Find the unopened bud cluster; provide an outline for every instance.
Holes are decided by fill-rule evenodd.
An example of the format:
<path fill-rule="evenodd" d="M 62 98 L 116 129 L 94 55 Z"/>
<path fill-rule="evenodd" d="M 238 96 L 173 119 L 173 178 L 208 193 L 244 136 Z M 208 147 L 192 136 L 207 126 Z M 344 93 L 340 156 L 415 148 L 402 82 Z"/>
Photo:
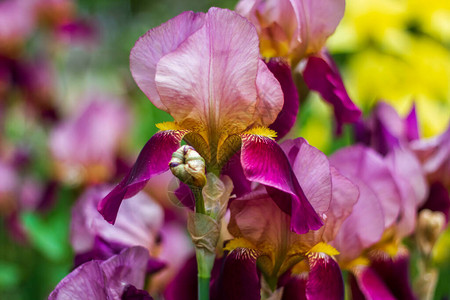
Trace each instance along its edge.
<path fill-rule="evenodd" d="M 169 164 L 170 169 L 175 176 L 181 181 L 186 184 L 198 187 L 202 187 L 206 184 L 205 167 L 205 161 L 193 147 L 185 145 L 172 154 L 172 158 Z"/>

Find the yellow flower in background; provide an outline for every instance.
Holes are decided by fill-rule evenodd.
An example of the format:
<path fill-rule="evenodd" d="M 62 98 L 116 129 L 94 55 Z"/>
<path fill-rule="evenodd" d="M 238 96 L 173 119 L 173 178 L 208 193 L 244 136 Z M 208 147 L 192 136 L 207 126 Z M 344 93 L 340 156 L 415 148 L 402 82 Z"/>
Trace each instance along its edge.
<path fill-rule="evenodd" d="M 450 2 L 437 0 L 426 1 L 414 0 L 366 0 L 362 1 L 348 1 L 344 17 L 334 36 L 329 39 L 330 52 L 342 54 L 347 59 L 343 75 L 351 97 L 364 111 L 369 111 L 377 101 L 382 99 L 392 105 L 403 115 L 407 112 L 415 100 L 422 133 L 426 137 L 436 135 L 444 131 L 448 125 L 450 118 L 450 53 L 447 46 L 450 41 Z"/>

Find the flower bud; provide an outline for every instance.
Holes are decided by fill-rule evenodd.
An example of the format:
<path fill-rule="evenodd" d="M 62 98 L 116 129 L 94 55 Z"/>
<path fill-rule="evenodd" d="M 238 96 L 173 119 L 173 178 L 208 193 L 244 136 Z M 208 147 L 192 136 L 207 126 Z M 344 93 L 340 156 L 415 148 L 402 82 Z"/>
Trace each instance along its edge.
<path fill-rule="evenodd" d="M 184 145 L 172 154 L 172 158 L 169 164 L 170 169 L 175 176 L 181 181 L 186 184 L 191 185 L 198 187 L 202 187 L 206 184 L 205 167 L 205 160 L 196 152 L 194 148 L 190 146 Z"/>
<path fill-rule="evenodd" d="M 445 215 L 441 212 L 435 212 L 425 209 L 420 212 L 418 220 L 417 228 L 416 233 L 417 242 L 419 249 L 422 253 L 426 255 L 430 255 L 432 249 L 444 227 L 445 223 Z"/>

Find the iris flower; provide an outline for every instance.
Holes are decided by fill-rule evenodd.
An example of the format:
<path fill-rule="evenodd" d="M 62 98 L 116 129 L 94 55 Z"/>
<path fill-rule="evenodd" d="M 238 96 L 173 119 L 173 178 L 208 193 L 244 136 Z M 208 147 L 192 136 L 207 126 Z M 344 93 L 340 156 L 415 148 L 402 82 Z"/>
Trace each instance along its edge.
<path fill-rule="evenodd" d="M 107 260 L 103 261 L 95 260 L 90 261 L 78 267 L 68 275 L 62 279 L 49 296 L 49 300 L 68 299 L 80 300 L 89 299 L 140 299 L 149 300 L 153 299 L 144 288 L 147 261 L 149 257 L 148 251 L 144 247 L 137 246 L 125 249 L 119 254 L 113 256 Z"/>
<path fill-rule="evenodd" d="M 241 198 L 232 201 L 230 205 L 231 217 L 228 229 L 236 239 L 230 241 L 226 248 L 235 252 L 241 252 L 244 257 L 249 255 L 254 257 L 257 265 L 271 289 L 275 290 L 282 282 L 287 280 L 286 287 L 286 296 L 303 285 L 303 292 L 308 298 L 317 299 L 343 299 L 344 291 L 340 269 L 337 264 L 331 256 L 339 253 L 334 248 L 328 245 L 334 238 L 343 222 L 350 214 L 359 194 L 356 186 L 330 165 L 326 156 L 303 139 L 288 140 L 281 146 L 293 165 L 295 175 L 304 188 L 306 195 L 315 209 L 323 217 L 325 225 L 318 230 L 299 235 L 289 230 L 290 216 L 276 205 L 269 194 L 263 189 L 259 189 Z M 291 274 L 290 279 L 280 279 L 286 274 Z M 253 283 L 248 286 L 258 286 Z M 249 280 L 255 277 L 248 276 Z"/>
<path fill-rule="evenodd" d="M 276 119 L 283 105 L 283 94 L 279 83 L 263 61 L 259 59 L 258 36 L 254 27 L 244 18 L 235 13 L 224 9 L 212 8 L 206 13 L 185 12 L 156 28 L 149 31 L 138 40 L 131 52 L 130 59 L 131 72 L 137 84 L 155 106 L 171 115 L 175 120 L 157 125 L 160 130 L 147 142 L 130 172 L 99 204 L 98 208 L 107 221 L 114 223 L 120 204 L 124 198 L 129 198 L 141 190 L 152 176 L 166 171 L 173 152 L 179 148 L 182 138 L 191 145 L 205 159 L 207 171 L 218 174 L 226 162 L 236 151 L 241 150 L 241 164 L 247 179 L 272 187 L 285 195 L 283 205 L 291 207 L 293 217 L 291 227 L 296 232 L 302 233 L 322 227 L 322 221 L 308 201 L 293 173 L 285 154 L 273 139 L 276 133 L 266 128 Z"/>
<path fill-rule="evenodd" d="M 395 299 L 394 296 L 400 299 L 409 299 L 413 298 L 408 276 L 408 264 L 409 256 L 405 248 L 401 246 L 401 240 L 413 232 L 416 226 L 416 219 L 417 209 L 423 202 L 427 193 L 427 185 L 419 162 L 412 153 L 401 149 L 396 149 L 384 157 L 367 147 L 359 145 L 341 149 L 330 157 L 331 163 L 358 186 L 360 193 L 359 198 L 351 214 L 343 223 L 332 244 L 341 252 L 337 259 L 342 268 L 350 270 L 354 276 L 353 293 L 362 293 L 368 299 Z"/>
<path fill-rule="evenodd" d="M 319 92 L 324 99 L 333 105 L 338 127 L 336 131 L 340 132 L 342 124 L 356 122 L 362 113 L 349 98 L 338 70 L 333 60 L 324 47 L 327 39 L 335 30 L 344 14 L 345 6 L 345 0 L 339 0 L 241 0 L 236 7 L 236 11 L 249 19 L 256 27 L 260 37 L 261 53 L 265 58 L 281 57 L 287 60 L 292 68 L 297 68 L 302 72 L 304 80 L 309 89 Z"/>

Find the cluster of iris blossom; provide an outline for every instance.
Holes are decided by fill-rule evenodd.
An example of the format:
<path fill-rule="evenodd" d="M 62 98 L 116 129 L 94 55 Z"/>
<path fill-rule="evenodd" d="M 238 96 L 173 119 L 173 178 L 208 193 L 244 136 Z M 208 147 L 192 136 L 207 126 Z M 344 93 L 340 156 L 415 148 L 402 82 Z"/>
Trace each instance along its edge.
<path fill-rule="evenodd" d="M 103 150 L 91 149 L 82 152 L 77 151 L 78 156 L 73 156 L 64 147 L 70 147 L 72 153 L 76 151 L 76 146 L 67 144 L 67 140 L 85 144 L 86 138 L 80 136 L 84 134 L 97 135 L 96 142 L 101 134 L 101 130 L 94 131 L 91 124 L 76 130 L 67 129 L 72 125 L 64 125 L 69 118 L 76 119 L 82 112 L 76 112 L 69 116 L 64 112 L 65 104 L 57 90 L 56 75 L 56 57 L 68 47 L 91 44 L 96 31 L 77 15 L 75 2 L 68 0 L 6 0 L 0 2 L 0 125 L 2 133 L 0 137 L 0 212 L 6 228 L 14 240 L 24 243 L 28 243 L 28 235 L 20 219 L 20 214 L 24 212 L 41 212 L 48 211 L 55 201 L 59 183 L 67 181 L 69 171 L 61 171 L 61 161 L 70 156 L 71 170 L 75 162 L 84 166 L 92 165 L 92 157 L 99 156 L 104 163 L 111 165 L 110 158 L 98 152 L 114 153 L 119 140 L 114 136 L 120 136 L 123 129 L 118 129 L 118 133 L 107 134 L 111 141 L 104 144 Z M 120 119 L 127 118 L 126 108 L 121 108 L 114 104 L 107 103 L 100 108 L 80 108 L 100 114 L 104 124 L 109 117 L 122 128 L 127 129 Z M 35 170 L 35 162 L 39 160 L 42 152 L 52 152 L 52 157 L 43 159 L 57 165 L 49 174 L 41 174 L 37 176 Z M 107 96 L 86 96 L 86 102 L 99 101 Z M 79 183 L 90 180 L 77 179 Z M 113 116 L 119 112 L 121 117 Z M 77 130 L 84 133 L 73 133 Z M 40 139 L 38 144 L 34 139 Z"/>
<path fill-rule="evenodd" d="M 131 169 L 115 187 L 99 185 L 86 190 L 72 210 L 71 241 L 75 251 L 75 269 L 56 286 L 48 299 L 344 299 L 346 285 L 353 299 L 412 299 L 432 296 L 437 274 L 429 262 L 433 245 L 448 223 L 450 177 L 450 129 L 440 136 L 430 139 L 420 138 L 415 108 L 403 119 L 390 105 L 380 102 L 369 117 L 364 118 L 348 96 L 336 65 L 324 47 L 326 39 L 333 33 L 344 13 L 344 0 L 281 0 L 275 1 L 242 0 L 233 11 L 213 7 L 206 13 L 185 12 L 146 33 L 137 41 L 130 54 L 130 71 L 138 86 L 156 107 L 172 116 L 174 121 L 157 124 L 159 131 L 148 140 Z M 281 140 L 294 126 L 299 108 L 299 86 L 319 93 L 334 109 L 337 135 L 346 122 L 354 128 L 355 144 L 327 156 L 300 137 Z M 63 156 L 75 148 L 58 131 L 54 133 L 55 155 L 63 162 L 76 157 L 78 162 L 94 151 L 98 161 L 106 160 L 102 147 L 114 142 L 114 138 L 95 149 L 82 148 L 72 155 Z M 420 254 L 419 263 L 418 289 L 413 291 L 409 274 L 409 250 L 401 241 L 411 235 Z M 170 200 L 183 208 L 171 212 Z M 191 242 L 182 232 L 186 221 Z M 76 122 L 69 123 L 59 131 L 69 130 Z M 89 124 L 87 115 L 78 126 Z M 347 286 L 342 275 L 344 270 L 347 274 Z M 163 195 L 168 188 L 171 200 Z M 89 108 L 94 111 L 104 104 Z M 88 174 L 109 174 L 103 171 Z"/>

